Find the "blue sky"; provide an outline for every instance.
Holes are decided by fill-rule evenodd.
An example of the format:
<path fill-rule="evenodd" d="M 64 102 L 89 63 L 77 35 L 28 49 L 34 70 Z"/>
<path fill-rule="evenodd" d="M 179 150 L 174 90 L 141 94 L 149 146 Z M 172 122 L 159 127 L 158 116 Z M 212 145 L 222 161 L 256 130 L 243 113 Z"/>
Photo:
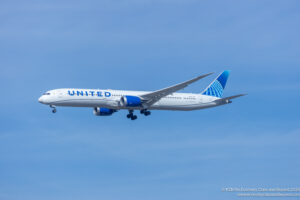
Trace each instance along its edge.
<path fill-rule="evenodd" d="M 221 192 L 222 187 L 299 187 L 300 149 L 299 104 L 300 92 L 299 69 L 300 31 L 300 1 L 198 1 L 194 0 L 126 1 L 36 1 L 0 1 L 0 79 L 1 97 L 0 128 L 0 199 L 11 200 L 53 199 L 57 200 L 106 199 L 110 200 L 127 199 L 236 199 L 235 194 Z M 92 109 L 82 108 L 59 108 L 54 116 L 49 108 L 37 102 L 38 97 L 46 90 L 63 87 L 144 90 L 155 90 L 210 72 L 218 73 L 225 69 L 231 69 L 231 74 L 224 96 L 246 93 L 250 95 L 234 100 L 233 104 L 207 110 L 188 112 L 153 111 L 150 117 L 139 116 L 138 120 L 132 122 L 126 118 L 126 111 L 121 111 L 110 117 L 97 117 L 92 115 Z M 185 89 L 184 92 L 201 92 L 216 75 L 212 75 Z"/>

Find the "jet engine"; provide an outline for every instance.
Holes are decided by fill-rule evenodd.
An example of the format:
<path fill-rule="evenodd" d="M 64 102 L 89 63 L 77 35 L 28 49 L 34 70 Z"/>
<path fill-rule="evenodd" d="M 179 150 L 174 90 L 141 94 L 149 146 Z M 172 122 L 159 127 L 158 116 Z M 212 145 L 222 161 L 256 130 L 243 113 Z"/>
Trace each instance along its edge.
<path fill-rule="evenodd" d="M 136 96 L 122 96 L 120 100 L 120 105 L 126 107 L 134 107 L 141 106 L 142 104 L 142 102 L 140 98 Z"/>
<path fill-rule="evenodd" d="M 116 113 L 116 110 L 107 108 L 103 108 L 95 107 L 93 111 L 94 115 L 99 116 L 109 116 L 113 114 L 115 111 Z"/>

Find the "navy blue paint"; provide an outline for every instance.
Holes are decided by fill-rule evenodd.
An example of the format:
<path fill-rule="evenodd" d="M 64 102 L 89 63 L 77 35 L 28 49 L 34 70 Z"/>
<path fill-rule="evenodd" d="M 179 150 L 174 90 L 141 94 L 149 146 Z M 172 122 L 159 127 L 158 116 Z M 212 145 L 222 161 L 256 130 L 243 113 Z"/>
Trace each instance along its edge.
<path fill-rule="evenodd" d="M 101 91 L 96 91 L 98 92 L 92 91 L 76 91 L 77 96 L 92 96 L 97 95 L 94 93 L 97 93 L 98 98 L 99 97 L 103 97 L 103 92 Z M 74 90 L 72 91 L 68 90 L 68 94 L 71 96 L 74 96 L 75 95 L 75 91 Z M 104 91 L 104 96 L 107 97 L 111 97 L 111 93 L 106 91 L 105 93 Z"/>
<path fill-rule="evenodd" d="M 133 96 L 125 96 L 127 100 L 127 105 L 125 106 L 132 107 L 141 106 L 141 99 L 139 97 Z"/>
<path fill-rule="evenodd" d="M 115 112 L 115 110 L 107 108 L 100 108 L 100 116 L 106 116 L 113 115 L 111 114 Z"/>
<path fill-rule="evenodd" d="M 73 89 L 72 94 L 69 89 L 68 93 L 70 96 L 74 96 L 75 92 Z"/>

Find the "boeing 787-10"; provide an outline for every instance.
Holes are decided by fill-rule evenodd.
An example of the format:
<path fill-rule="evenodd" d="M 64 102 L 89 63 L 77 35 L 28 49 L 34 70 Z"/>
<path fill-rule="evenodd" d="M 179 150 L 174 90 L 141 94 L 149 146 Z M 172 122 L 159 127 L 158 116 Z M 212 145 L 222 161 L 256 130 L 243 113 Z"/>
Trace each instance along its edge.
<path fill-rule="evenodd" d="M 83 107 L 89 107 L 93 108 L 93 111 L 96 116 L 109 116 L 119 110 L 124 109 L 128 110 L 127 118 L 134 120 L 138 117 L 134 114 L 134 110 L 138 110 L 142 114 L 146 116 L 151 114 L 150 110 L 167 110 L 188 111 L 214 107 L 227 104 L 233 102 L 230 100 L 245 95 L 241 94 L 228 97 L 222 98 L 223 94 L 229 74 L 229 70 L 225 70 L 202 92 L 200 94 L 196 93 L 178 93 L 176 92 L 199 80 L 213 73 L 205 74 L 192 79 L 169 87 L 154 91 L 137 91 L 117 90 L 105 89 L 107 90 L 97 89 L 76 89 L 70 88 L 50 90 L 43 94 L 38 100 L 42 104 L 50 105 L 53 113 L 56 113 L 56 106 Z"/>

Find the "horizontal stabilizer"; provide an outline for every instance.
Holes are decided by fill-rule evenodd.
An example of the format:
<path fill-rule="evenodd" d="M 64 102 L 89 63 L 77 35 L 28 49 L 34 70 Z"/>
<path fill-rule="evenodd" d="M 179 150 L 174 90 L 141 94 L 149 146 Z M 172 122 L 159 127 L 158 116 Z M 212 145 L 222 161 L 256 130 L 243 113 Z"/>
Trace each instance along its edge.
<path fill-rule="evenodd" d="M 229 103 L 231 99 L 237 98 L 243 96 L 248 95 L 246 94 L 238 94 L 240 95 L 236 95 L 232 96 L 219 99 L 215 100 L 217 102 L 224 102 Z"/>

